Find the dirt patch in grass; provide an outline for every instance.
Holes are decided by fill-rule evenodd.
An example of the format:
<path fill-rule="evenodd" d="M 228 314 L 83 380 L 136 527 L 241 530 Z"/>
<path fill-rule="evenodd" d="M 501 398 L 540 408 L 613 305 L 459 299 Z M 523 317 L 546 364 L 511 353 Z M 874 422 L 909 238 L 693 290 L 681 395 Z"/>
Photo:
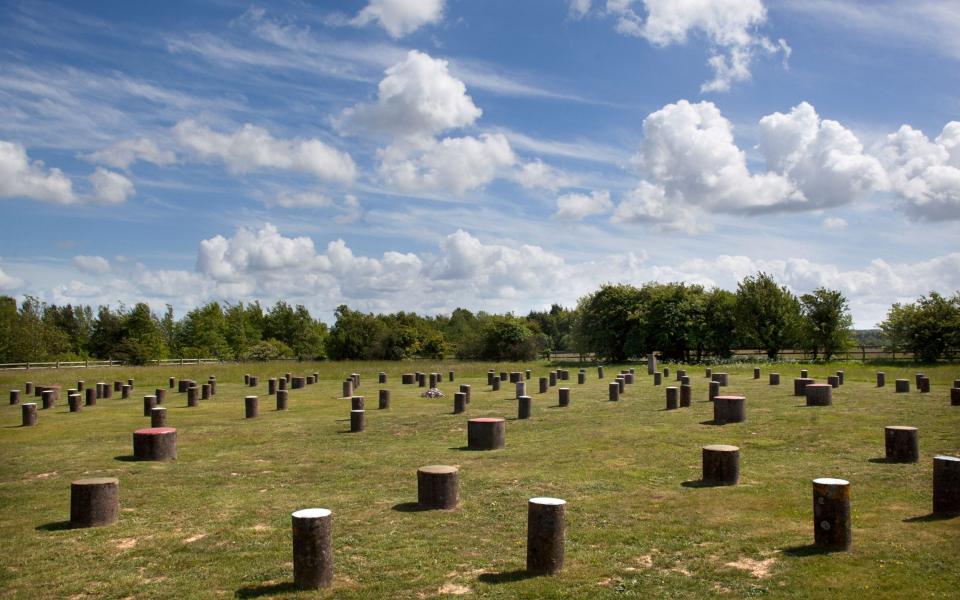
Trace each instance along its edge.
<path fill-rule="evenodd" d="M 451 583 L 446 583 L 438 589 L 438 594 L 455 595 L 463 595 L 472 593 L 472 589 L 463 585 Z"/>
<path fill-rule="evenodd" d="M 189 544 L 204 539 L 209 534 L 203 533 L 199 533 L 183 540 L 183 544 Z"/>
<path fill-rule="evenodd" d="M 136 538 L 126 538 L 122 539 L 116 540 L 114 541 L 115 547 L 119 550 L 128 550 L 133 548 L 137 545 L 138 541 Z"/>
<path fill-rule="evenodd" d="M 726 563 L 725 566 L 734 568 L 748 572 L 759 579 L 764 579 L 770 576 L 772 569 L 776 562 L 776 558 L 770 558 L 762 560 L 755 560 L 748 557 L 744 557 L 732 562 Z"/>

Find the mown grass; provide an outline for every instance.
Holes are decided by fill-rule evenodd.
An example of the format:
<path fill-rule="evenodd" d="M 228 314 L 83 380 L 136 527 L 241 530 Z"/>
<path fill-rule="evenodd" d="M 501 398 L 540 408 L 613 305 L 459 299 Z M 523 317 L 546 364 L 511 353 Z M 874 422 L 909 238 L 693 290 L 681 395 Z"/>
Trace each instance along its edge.
<path fill-rule="evenodd" d="M 41 411 L 37 428 L 20 428 L 20 407 L 0 406 L 0 596 L 15 598 L 190 598 L 291 596 L 290 512 L 317 505 L 334 510 L 335 586 L 303 597 L 370 598 L 424 598 L 458 593 L 492 598 L 739 597 L 955 597 L 960 586 L 960 518 L 930 520 L 932 455 L 960 453 L 960 408 L 950 406 L 948 390 L 960 367 L 886 367 L 888 387 L 874 388 L 875 367 L 852 364 L 807 366 L 818 380 L 842 367 L 847 383 L 835 393 L 832 407 L 808 408 L 790 393 L 800 365 L 764 365 L 762 380 L 752 380 L 752 365 L 732 365 L 729 392 L 747 395 L 747 423 L 714 426 L 702 367 L 690 367 L 695 398 L 692 408 L 665 412 L 663 387 L 654 387 L 640 364 L 637 381 L 618 403 L 607 402 L 607 382 L 620 367 L 608 367 L 604 382 L 589 367 L 586 385 L 578 386 L 571 370 L 572 407 L 556 408 L 557 389 L 534 395 L 533 419 L 518 422 L 512 384 L 494 393 L 485 384 L 486 363 L 301 363 L 0 373 L 2 393 L 27 381 L 63 384 L 64 396 L 55 410 Z M 168 395 L 168 423 L 179 430 L 179 460 L 169 463 L 130 462 L 132 430 L 149 425 L 142 415 L 142 396 L 172 376 L 204 380 L 211 374 L 218 376 L 218 396 L 189 410 L 181 393 Z M 529 578 L 524 575 L 526 499 L 544 494 L 568 500 L 566 568 L 558 576 Z M 854 541 L 850 553 L 812 553 L 811 478 L 839 476 L 852 482 Z M 70 480 L 90 476 L 116 476 L 121 480 L 121 520 L 113 526 L 84 530 L 68 530 Z M 460 466 L 462 505 L 450 512 L 403 510 L 416 499 L 416 467 L 436 463 Z M 711 442 L 741 446 L 741 484 L 735 487 L 694 487 L 700 475 L 700 447 Z M 399 384 L 402 371 L 449 371 L 474 388 L 467 415 L 451 415 L 453 385 L 443 382 L 444 400 L 420 399 L 421 389 Z M 67 412 L 65 392 L 80 377 L 89 383 L 131 377 L 137 381 L 132 400 L 113 398 L 75 415 Z M 921 462 L 909 466 L 881 463 L 884 425 L 913 425 L 920 429 Z M 483 415 L 507 416 L 507 448 L 496 452 L 466 452 L 466 418 Z M 290 411 L 278 414 L 266 392 L 266 378 L 287 372 L 321 372 L 321 383 L 290 394 Z M 349 401 L 339 399 L 341 378 L 353 371 L 363 374 L 359 392 L 367 397 L 367 431 L 348 434 Z M 260 375 L 261 417 L 243 419 L 243 372 Z M 922 370 L 932 379 L 932 394 L 893 394 L 893 380 Z M 390 411 L 376 411 L 376 373 L 387 370 L 393 397 Z M 546 373 L 547 364 L 493 365 L 498 371 L 530 367 L 535 377 Z M 782 372 L 782 386 L 767 386 L 767 372 Z M 757 575 L 730 563 L 758 568 Z"/>

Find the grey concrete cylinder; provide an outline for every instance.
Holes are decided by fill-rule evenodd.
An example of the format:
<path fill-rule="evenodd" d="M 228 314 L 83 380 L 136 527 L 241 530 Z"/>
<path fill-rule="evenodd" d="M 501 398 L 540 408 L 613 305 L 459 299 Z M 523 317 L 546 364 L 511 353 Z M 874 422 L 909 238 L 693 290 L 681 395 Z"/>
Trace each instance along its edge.
<path fill-rule="evenodd" d="M 518 419 L 529 419 L 531 415 L 532 409 L 532 398 L 529 396 L 521 396 L 517 398 L 518 402 Z"/>
<path fill-rule="evenodd" d="M 292 527 L 294 582 L 295 587 L 300 590 L 313 590 L 332 586 L 333 578 L 332 526 L 332 512 L 324 508 L 311 508 L 292 512 Z"/>
<path fill-rule="evenodd" d="M 500 389 L 500 385 L 501 381 L 499 378 L 495 377 L 492 381 L 492 388 L 491 386 L 492 391 L 499 391 Z"/>
<path fill-rule="evenodd" d="M 387 382 L 387 373 L 385 372 L 379 372 L 378 375 L 378 384 L 386 384 Z"/>
<path fill-rule="evenodd" d="M 731 423 L 736 423 L 745 421 L 745 397 L 741 396 L 716 396 L 714 399 L 714 423 L 721 425 Z"/>
<path fill-rule="evenodd" d="M 121 386 L 121 399 L 128 399 L 131 390 L 131 386 L 125 384 Z"/>
<path fill-rule="evenodd" d="M 246 396 L 244 400 L 245 406 L 245 418 L 250 419 L 258 417 L 259 412 L 258 407 L 258 396 Z"/>
<path fill-rule="evenodd" d="M 585 380 L 586 376 L 584 372 L 579 372 L 578 375 L 577 381 L 579 385 L 581 385 L 585 384 Z"/>
<path fill-rule="evenodd" d="M 568 407 L 570 403 L 570 388 L 561 387 L 560 389 L 559 387 L 558 404 L 561 407 Z"/>
<path fill-rule="evenodd" d="M 664 378 L 668 378 L 670 374 L 670 370 L 669 367 L 664 367 L 662 370 L 662 375 Z"/>
<path fill-rule="evenodd" d="M 342 382 L 342 397 L 347 398 L 352 397 L 353 393 L 353 379 L 347 379 Z"/>
<path fill-rule="evenodd" d="M 350 432 L 362 432 L 365 428 L 365 410 L 351 410 L 350 415 Z"/>
<path fill-rule="evenodd" d="M 809 378 L 809 373 L 807 369 L 802 369 L 800 372 L 800 377 L 803 378 Z"/>
<path fill-rule="evenodd" d="M 925 376 L 920 379 L 918 387 L 918 391 L 921 393 L 930 393 L 930 382 L 929 377 Z"/>
<path fill-rule="evenodd" d="M 468 448 L 475 450 L 493 450 L 505 447 L 505 422 L 504 418 L 486 417 L 484 418 L 476 418 L 468 420 Z"/>
<path fill-rule="evenodd" d="M 885 457 L 888 462 L 903 463 L 914 463 L 919 461 L 919 455 L 918 430 L 914 427 L 904 426 L 888 426 L 884 428 Z"/>
<path fill-rule="evenodd" d="M 168 386 L 171 390 L 175 387 L 176 383 L 176 378 L 174 377 L 168 377 Z"/>
<path fill-rule="evenodd" d="M 677 381 L 681 381 L 684 376 L 686 376 L 686 371 L 682 369 L 678 369 L 676 373 L 676 379 Z"/>
<path fill-rule="evenodd" d="M 548 373 L 549 379 L 549 387 L 553 387 L 557 385 L 557 376 L 556 372 L 552 371 Z"/>
<path fill-rule="evenodd" d="M 548 388 L 548 379 L 545 377 L 540 377 L 539 380 L 539 393 L 546 393 L 546 392 Z"/>
<path fill-rule="evenodd" d="M 839 377 L 835 375 L 831 375 L 833 376 L 828 376 L 827 381 L 828 384 L 833 388 L 838 388 L 840 384 L 839 379 Z"/>
<path fill-rule="evenodd" d="M 811 383 L 806 385 L 804 389 L 807 406 L 828 406 L 832 404 L 832 393 L 833 387 L 828 384 L 819 384 Z"/>
<path fill-rule="evenodd" d="M 137 429 L 133 434 L 133 445 L 134 457 L 140 460 L 155 461 L 163 461 L 176 459 L 177 453 L 176 443 L 177 439 L 177 429 L 168 427 Z"/>
<path fill-rule="evenodd" d="M 563 568 L 564 562 L 565 540 L 565 500 L 554 498 L 539 497 L 528 500 L 527 555 L 527 572 L 533 574 L 555 574 Z"/>
<path fill-rule="evenodd" d="M 729 373 L 712 373 L 711 378 L 712 381 L 716 381 L 720 383 L 721 387 L 725 387 L 729 385 Z"/>
<path fill-rule="evenodd" d="M 459 392 L 454 393 L 453 410 L 453 414 L 460 414 L 465 412 L 466 406 L 466 394 Z"/>
<path fill-rule="evenodd" d="M 666 410 L 676 410 L 679 406 L 679 388 L 672 386 L 665 388 L 666 396 Z"/>
<path fill-rule="evenodd" d="M 844 383 L 844 378 L 845 374 L 843 370 L 838 370 L 836 373 L 837 378 L 838 376 L 839 384 L 841 387 Z"/>
<path fill-rule="evenodd" d="M 469 405 L 471 401 L 471 384 L 461 384 L 459 390 L 466 394 L 466 401 Z"/>
<path fill-rule="evenodd" d="M 905 379 L 895 379 L 895 393 L 908 393 L 910 390 L 910 384 L 909 380 Z"/>
<path fill-rule="evenodd" d="M 402 385 L 412 385 L 414 382 L 414 374 L 410 373 L 403 373 L 401 376 L 401 381 Z"/>
<path fill-rule="evenodd" d="M 417 469 L 418 506 L 430 509 L 450 510 L 457 507 L 459 500 L 459 479 L 457 467 L 442 465 L 431 465 L 423 467 Z"/>
<path fill-rule="evenodd" d="M 450 382 L 454 382 L 455 380 L 455 373 L 453 370 L 449 370 L 448 373 L 448 381 Z"/>
<path fill-rule="evenodd" d="M 794 378 L 794 396 L 806 396 L 806 386 L 810 384 L 814 383 L 815 380 L 810 378 Z"/>
<path fill-rule="evenodd" d="M 152 395 L 146 395 L 143 399 L 143 416 L 148 418 L 151 414 L 152 409 L 156 407 L 156 397 Z"/>
<path fill-rule="evenodd" d="M 706 369 L 705 367 L 705 378 L 710 379 L 711 379 L 712 375 L 712 368 L 707 367 Z"/>
<path fill-rule="evenodd" d="M 950 392 L 951 406 L 960 406 L 960 388 L 956 387 L 951 388 Z"/>
<path fill-rule="evenodd" d="M 625 383 L 629 385 L 634 383 L 634 374 L 630 373 L 625 373 L 624 378 Z"/>
<path fill-rule="evenodd" d="M 284 389 L 282 390 L 277 390 L 276 397 L 276 411 L 284 411 L 288 409 L 288 391 Z"/>
<path fill-rule="evenodd" d="M 390 408 L 390 390 L 384 389 L 380 389 L 378 392 L 378 409 L 383 410 Z"/>
<path fill-rule="evenodd" d="M 619 401 L 620 384 L 616 382 L 609 382 L 608 389 L 609 401 Z"/>
<path fill-rule="evenodd" d="M 739 447 L 730 445 L 710 445 L 702 447 L 702 481 L 714 485 L 737 485 L 739 477 Z"/>
<path fill-rule="evenodd" d="M 277 378 L 268 378 L 268 395 L 272 395 L 276 393 L 277 389 Z M 206 385 L 203 387 L 207 387 Z"/>
<path fill-rule="evenodd" d="M 778 373 L 770 373 L 769 376 L 769 385 L 780 385 L 780 374 Z"/>
<path fill-rule="evenodd" d="M 286 391 L 287 389 L 287 379 L 282 377 L 278 379 L 277 386 L 278 391 Z M 212 386 L 211 391 L 215 390 Z"/>
<path fill-rule="evenodd" d="M 206 400 L 210 398 L 210 384 L 206 383 L 200 386 L 201 400 Z M 274 389 L 275 391 L 275 384 Z M 158 402 L 159 404 L 159 397 Z"/>
<path fill-rule="evenodd" d="M 25 403 L 21 405 L 22 426 L 33 426 L 37 424 L 37 407 L 36 403 Z"/>
<path fill-rule="evenodd" d="M 516 389 L 516 397 L 518 398 L 526 395 L 526 381 L 517 381 L 515 385 Z"/>
<path fill-rule="evenodd" d="M 9 395 L 9 405 L 15 405 L 19 404 L 20 400 L 20 390 L 10 390 Z"/>
<path fill-rule="evenodd" d="M 195 407 L 199 405 L 199 391 L 197 387 L 194 386 L 187 389 L 187 407 Z"/>
<path fill-rule="evenodd" d="M 761 369 L 757 367 L 756 366 L 753 370 L 753 378 L 756 379 L 760 379 L 761 373 Z"/>
<path fill-rule="evenodd" d="M 157 406 L 164 404 L 165 398 L 166 390 L 163 388 L 156 388 L 154 394 L 157 399 Z"/>
<path fill-rule="evenodd" d="M 618 390 L 621 395 L 625 392 L 625 382 L 623 376 L 618 376 L 615 380 L 618 386 Z"/>
<path fill-rule="evenodd" d="M 96 392 L 95 388 L 87 387 L 84 392 L 85 396 L 85 404 L 88 406 L 96 406 Z"/>
<path fill-rule="evenodd" d="M 602 366 L 598 366 L 597 369 L 598 379 L 603 379 L 604 377 L 604 367 Z"/>
<path fill-rule="evenodd" d="M 437 379 L 436 374 L 432 373 L 430 374 L 429 375 L 429 388 L 436 388 L 437 386 Z"/>
<path fill-rule="evenodd" d="M 852 541 L 850 499 L 850 484 L 846 480 L 831 478 L 818 478 L 813 481 L 813 516 L 815 545 L 830 550 L 848 550 Z"/>
<path fill-rule="evenodd" d="M 525 378 L 526 380 L 530 380 L 532 377 L 532 370 L 528 369 L 524 371 Z"/>
<path fill-rule="evenodd" d="M 167 409 L 164 407 L 153 407 L 150 412 L 151 422 L 151 427 L 154 428 L 166 427 L 166 417 Z"/>
<path fill-rule="evenodd" d="M 71 482 L 70 523 L 71 528 L 83 528 L 104 526 L 117 522 L 119 511 L 119 481 L 115 478 L 88 478 Z"/>
<path fill-rule="evenodd" d="M 250 376 L 249 385 L 251 387 L 257 387 L 259 382 L 258 376 Z"/>
<path fill-rule="evenodd" d="M 365 410 L 365 401 L 363 396 L 352 396 L 351 399 L 351 410 Z"/>
<path fill-rule="evenodd" d="M 55 407 L 55 395 L 53 390 L 44 390 L 41 392 L 42 408 L 45 409 L 49 409 Z"/>
<path fill-rule="evenodd" d="M 79 412 L 82 410 L 82 406 L 81 397 L 79 393 L 72 393 L 68 395 L 68 402 L 69 412 Z"/>
<path fill-rule="evenodd" d="M 720 395 L 720 386 L 719 382 L 713 381 L 709 381 L 708 400 L 711 402 L 713 402 L 716 396 Z"/>
<path fill-rule="evenodd" d="M 885 372 L 877 372 L 876 375 L 876 387 L 885 387 Z"/>
<path fill-rule="evenodd" d="M 680 387 L 680 407 L 690 407 L 692 399 L 692 386 L 688 384 L 682 384 Z"/>
<path fill-rule="evenodd" d="M 952 456 L 941 456 L 934 456 L 933 469 L 933 511 L 934 515 L 951 516 L 960 515 L 960 458 Z"/>
<path fill-rule="evenodd" d="M 653 382 L 655 386 L 660 386 L 662 383 L 662 374 L 659 372 L 655 372 L 653 375 Z"/>

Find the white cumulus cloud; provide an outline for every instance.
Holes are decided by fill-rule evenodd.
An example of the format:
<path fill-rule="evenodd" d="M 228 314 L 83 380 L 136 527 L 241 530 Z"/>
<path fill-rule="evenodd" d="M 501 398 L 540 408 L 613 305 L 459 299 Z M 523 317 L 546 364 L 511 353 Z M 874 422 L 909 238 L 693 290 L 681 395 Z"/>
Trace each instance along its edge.
<path fill-rule="evenodd" d="M 11 198 L 19 197 L 64 204 L 76 202 L 71 179 L 56 168 L 46 168 L 42 161 L 30 161 L 25 148 L 17 143 L 0 140 L 0 197 Z"/>
<path fill-rule="evenodd" d="M 133 183 L 126 177 L 118 173 L 110 171 L 99 166 L 88 178 L 91 184 L 93 191 L 92 197 L 95 201 L 110 204 L 118 204 L 123 202 L 135 193 L 135 189 Z"/>
<path fill-rule="evenodd" d="M 260 169 L 272 169 L 296 171 L 310 174 L 324 181 L 350 183 L 356 176 L 356 166 L 349 154 L 338 150 L 318 139 L 289 139 L 275 138 L 265 129 L 248 123 L 234 131 L 226 133 L 218 132 L 192 119 L 186 119 L 176 124 L 173 131 L 178 142 L 202 160 L 221 160 L 231 172 L 243 173 Z"/>
<path fill-rule="evenodd" d="M 932 141 L 922 132 L 904 124 L 896 133 L 888 135 L 879 149 L 879 156 L 886 168 L 890 178 L 891 186 L 901 199 L 908 215 L 922 220 L 960 219 L 960 122 L 952 121 L 946 125 L 939 136 Z"/>
<path fill-rule="evenodd" d="M 25 283 L 22 279 L 9 275 L 0 267 L 0 291 L 10 291 L 21 287 Z"/>
<path fill-rule="evenodd" d="M 80 270 L 86 273 L 95 274 L 104 274 L 110 271 L 111 267 L 109 261 L 103 257 L 99 256 L 94 256 L 78 255 L 73 257 L 73 264 Z"/>
<path fill-rule="evenodd" d="M 103 164 L 120 169 L 125 169 L 135 162 L 140 161 L 148 162 L 160 166 L 167 166 L 176 163 L 176 156 L 173 151 L 160 148 L 154 140 L 147 138 L 137 138 L 118 141 L 110 146 L 82 156 L 85 160 L 98 164 Z"/>
<path fill-rule="evenodd" d="M 404 144 L 393 145 L 381 151 L 381 162 L 378 171 L 384 182 L 403 191 L 424 191 L 437 190 L 460 194 L 473 189 L 481 188 L 492 181 L 516 162 L 516 158 L 505 136 L 499 133 L 455 138 L 423 141 L 414 147 Z"/>
<path fill-rule="evenodd" d="M 360 11 L 352 21 L 353 25 L 362 26 L 375 21 L 394 38 L 400 38 L 426 25 L 437 23 L 442 20 L 446 0 L 370 0 L 369 4 Z"/>
<path fill-rule="evenodd" d="M 543 162 L 539 158 L 529 162 L 524 163 L 514 172 L 513 179 L 523 187 L 528 189 L 539 188 L 553 191 L 577 185 L 578 178 L 566 173 Z"/>
<path fill-rule="evenodd" d="M 575 193 L 565 194 L 558 197 L 556 203 L 557 209 L 553 217 L 559 220 L 578 221 L 590 215 L 608 213 L 613 207 L 608 190 L 601 191 L 594 191 L 589 194 Z"/>

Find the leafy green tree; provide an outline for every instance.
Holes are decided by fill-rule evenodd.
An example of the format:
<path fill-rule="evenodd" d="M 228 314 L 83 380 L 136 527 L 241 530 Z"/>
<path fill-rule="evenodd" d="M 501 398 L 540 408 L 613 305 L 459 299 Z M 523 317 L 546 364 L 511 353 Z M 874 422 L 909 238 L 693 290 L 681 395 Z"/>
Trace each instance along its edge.
<path fill-rule="evenodd" d="M 782 349 L 789 347 L 799 341 L 800 313 L 800 301 L 784 286 L 779 286 L 771 275 L 761 272 L 754 276 L 748 276 L 740 282 L 736 293 L 737 303 L 737 323 L 741 333 L 747 341 L 766 351 L 768 358 L 776 359 Z"/>
<path fill-rule="evenodd" d="M 701 319 L 702 327 L 700 339 L 705 353 L 722 358 L 728 358 L 733 355 L 733 349 L 739 342 L 739 333 L 737 328 L 736 295 L 726 290 L 715 288 L 705 294 Z"/>
<path fill-rule="evenodd" d="M 226 338 L 226 321 L 224 313 L 218 302 L 212 302 L 192 310 L 185 315 L 178 330 L 177 345 L 182 348 L 181 354 L 185 357 L 200 358 L 208 357 L 221 358 L 232 358 L 232 352 Z"/>
<path fill-rule="evenodd" d="M 927 296 L 920 297 L 915 303 L 903 305 L 898 303 L 893 305 L 880 326 L 890 341 L 891 349 L 912 352 L 922 362 L 934 362 L 942 357 L 950 358 L 960 346 L 960 291 L 951 297 L 945 297 L 936 292 L 932 292 Z"/>
<path fill-rule="evenodd" d="M 800 297 L 803 320 L 803 335 L 814 352 L 814 359 L 821 348 L 825 360 L 829 361 L 834 355 L 847 349 L 850 344 L 852 325 L 852 318 L 847 301 L 841 292 L 821 287 Z"/>
<path fill-rule="evenodd" d="M 7 296 L 0 296 L 0 362 L 20 362 L 17 353 L 15 338 L 18 325 L 18 314 L 16 301 L 13 297 Z"/>
<path fill-rule="evenodd" d="M 293 350 L 288 346 L 279 340 L 272 339 L 259 342 L 251 346 L 244 357 L 246 360 L 259 361 L 267 361 L 293 357 Z"/>
<path fill-rule="evenodd" d="M 346 360 L 367 359 L 372 357 L 375 344 L 383 334 L 384 324 L 373 316 L 351 310 L 345 305 L 340 305 L 335 312 L 336 321 L 326 340 L 326 350 L 329 357 L 334 360 Z"/>
<path fill-rule="evenodd" d="M 595 353 L 600 359 L 615 362 L 624 362 L 628 356 L 627 344 L 631 337 L 635 337 L 633 330 L 637 322 L 634 317 L 641 305 L 643 296 L 640 290 L 633 286 L 625 284 L 614 285 L 605 283 L 599 290 L 580 299 L 577 308 L 578 313 L 576 337 L 587 351 Z"/>
<path fill-rule="evenodd" d="M 261 311 L 258 303 L 247 307 L 242 302 L 228 306 L 224 312 L 226 340 L 234 356 L 239 357 L 245 356 L 250 348 L 255 345 L 261 340 L 262 332 L 261 328 L 263 320 Z"/>

